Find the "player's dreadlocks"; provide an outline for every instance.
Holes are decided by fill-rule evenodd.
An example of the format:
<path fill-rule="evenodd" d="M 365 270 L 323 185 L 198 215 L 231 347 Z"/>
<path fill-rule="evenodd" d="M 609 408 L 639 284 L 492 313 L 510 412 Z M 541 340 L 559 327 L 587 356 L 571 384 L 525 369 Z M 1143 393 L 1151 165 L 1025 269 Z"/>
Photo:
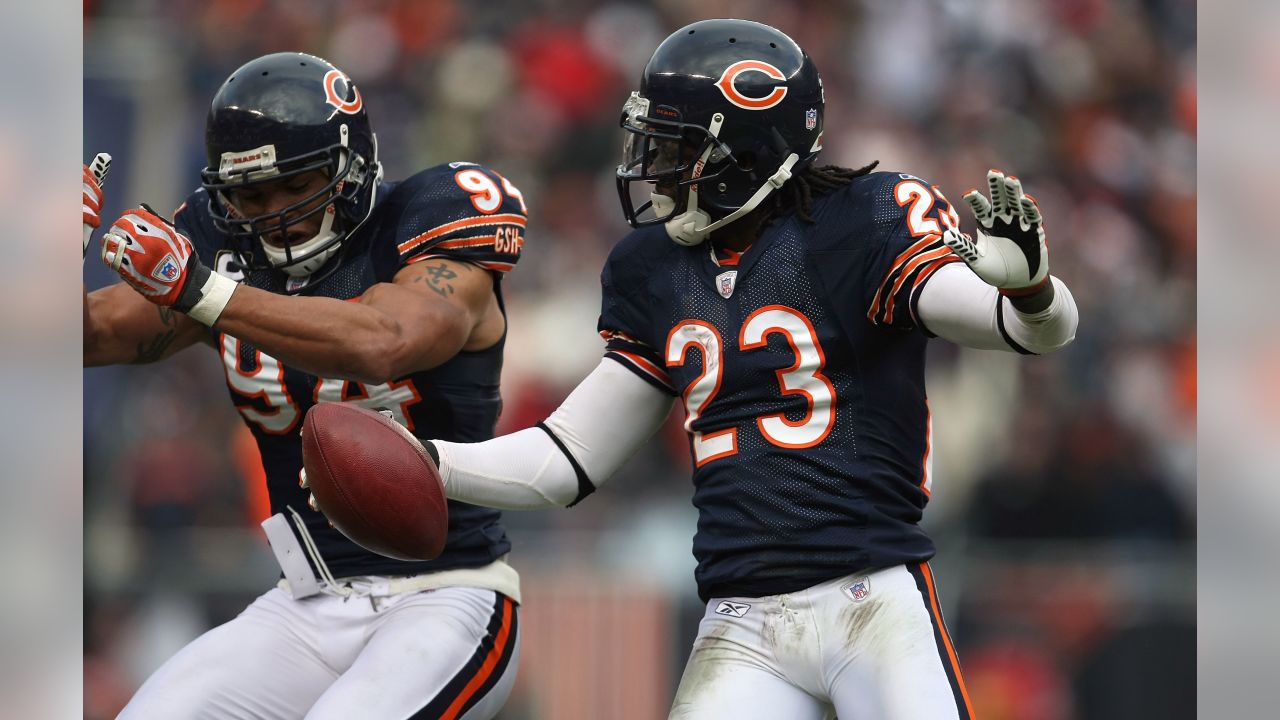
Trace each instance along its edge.
<path fill-rule="evenodd" d="M 773 194 L 773 205 L 765 210 L 762 224 L 767 223 L 774 218 L 794 211 L 800 219 L 808 223 L 815 222 L 811 215 L 812 205 L 814 199 L 846 185 L 856 178 L 869 173 L 877 166 L 879 161 L 874 162 L 856 170 L 839 166 L 829 165 L 818 167 L 809 166 L 793 177 L 780 192 Z"/>

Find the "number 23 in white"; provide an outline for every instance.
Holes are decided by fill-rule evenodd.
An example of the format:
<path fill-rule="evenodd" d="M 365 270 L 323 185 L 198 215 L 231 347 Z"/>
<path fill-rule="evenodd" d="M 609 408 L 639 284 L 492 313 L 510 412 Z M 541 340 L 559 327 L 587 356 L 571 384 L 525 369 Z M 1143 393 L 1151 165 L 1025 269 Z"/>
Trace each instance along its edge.
<path fill-rule="evenodd" d="M 829 380 L 821 373 L 826 360 L 812 323 L 799 311 L 780 305 L 769 305 L 754 311 L 742 325 L 738 345 L 742 351 L 765 348 L 771 332 L 781 334 L 791 347 L 796 359 L 790 367 L 775 371 L 782 395 L 800 395 L 807 399 L 806 414 L 798 420 L 790 420 L 781 412 L 756 418 L 760 432 L 767 441 L 779 447 L 794 449 L 813 447 L 827 437 L 835 423 L 835 391 Z M 692 435 L 696 466 L 737 453 L 737 427 L 708 433 L 693 431 L 692 425 L 711 403 L 720 388 L 723 375 L 723 344 L 717 329 L 703 321 L 687 320 L 674 327 L 668 337 L 665 360 L 668 367 L 683 365 L 690 347 L 699 347 L 704 365 L 701 374 L 689 385 L 684 394 L 687 417 L 684 428 Z"/>

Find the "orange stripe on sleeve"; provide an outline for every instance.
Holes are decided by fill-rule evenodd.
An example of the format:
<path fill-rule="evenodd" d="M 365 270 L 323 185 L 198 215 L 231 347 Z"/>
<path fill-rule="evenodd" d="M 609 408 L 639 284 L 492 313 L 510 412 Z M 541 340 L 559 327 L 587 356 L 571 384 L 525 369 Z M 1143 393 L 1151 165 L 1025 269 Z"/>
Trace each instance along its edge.
<path fill-rule="evenodd" d="M 909 262 L 904 268 L 888 294 L 885 306 L 885 322 L 891 324 L 893 320 L 893 314 L 896 296 L 908 277 L 921 265 L 953 253 L 946 246 L 921 254 Z"/>
<path fill-rule="evenodd" d="M 522 215 L 511 213 L 488 216 L 471 217 L 442 224 L 402 243 L 398 247 L 399 254 L 403 254 L 429 241 L 455 231 L 471 227 L 490 225 L 512 224 L 521 227 L 526 227 L 527 219 Z"/>
<path fill-rule="evenodd" d="M 880 299 L 886 286 L 890 281 L 897 269 L 915 254 L 940 238 L 938 234 L 931 234 L 913 244 L 897 256 L 891 266 L 886 272 L 878 289 L 868 314 L 868 318 L 873 318 L 879 310 Z"/>
<path fill-rule="evenodd" d="M 614 353 L 625 357 L 640 369 L 646 372 L 665 385 L 671 388 L 672 384 L 669 375 L 657 366 L 643 357 L 633 353 L 617 349 L 609 349 L 608 352 Z"/>

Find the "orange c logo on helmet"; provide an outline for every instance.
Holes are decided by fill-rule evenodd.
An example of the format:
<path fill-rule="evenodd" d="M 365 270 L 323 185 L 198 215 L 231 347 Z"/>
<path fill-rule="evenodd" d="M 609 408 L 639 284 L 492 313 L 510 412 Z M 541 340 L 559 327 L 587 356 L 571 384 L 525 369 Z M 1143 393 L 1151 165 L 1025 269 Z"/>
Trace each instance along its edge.
<path fill-rule="evenodd" d="M 327 72 L 323 80 L 326 96 L 326 101 L 343 113 L 354 114 L 361 110 L 363 105 L 362 98 L 359 91 L 345 74 L 335 68 Z M 342 80 L 345 85 L 354 95 L 353 99 L 349 101 L 343 99 L 338 90 L 338 80 Z"/>
<path fill-rule="evenodd" d="M 789 89 L 785 86 L 776 87 L 766 96 L 759 98 L 748 97 L 737 90 L 734 85 L 738 76 L 746 72 L 760 72 L 771 78 L 785 81 L 786 77 L 778 68 L 766 62 L 755 60 L 742 60 L 730 65 L 715 84 L 729 102 L 740 108 L 755 110 L 764 110 L 775 106 L 782 101 Z"/>

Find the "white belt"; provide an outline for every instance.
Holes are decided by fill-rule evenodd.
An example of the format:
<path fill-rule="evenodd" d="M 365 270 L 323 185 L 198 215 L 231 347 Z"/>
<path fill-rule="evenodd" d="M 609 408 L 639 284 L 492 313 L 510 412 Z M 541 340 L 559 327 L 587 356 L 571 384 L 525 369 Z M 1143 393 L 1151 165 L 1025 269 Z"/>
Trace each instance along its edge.
<path fill-rule="evenodd" d="M 297 600 L 320 593 L 345 597 L 385 597 L 445 587 L 476 587 L 500 592 L 517 602 L 521 602 L 518 572 L 505 562 L 505 556 L 481 567 L 452 569 L 407 576 L 357 576 L 335 579 L 321 557 L 300 517 L 290 509 L 296 520 L 295 526 L 303 536 L 305 547 L 300 544 L 283 514 L 278 513 L 262 523 L 275 556 L 285 576 L 276 585 Z M 304 558 L 304 553 L 310 556 L 320 574 L 318 579 Z"/>
<path fill-rule="evenodd" d="M 334 586 L 322 582 L 318 592 L 353 597 L 385 597 L 447 587 L 474 587 L 493 590 L 509 597 L 517 603 L 521 602 L 518 572 L 505 561 L 505 556 L 487 565 L 473 568 L 461 568 L 400 577 L 384 576 L 357 576 L 337 579 Z M 276 585 L 296 599 L 288 578 L 281 578 Z"/>

